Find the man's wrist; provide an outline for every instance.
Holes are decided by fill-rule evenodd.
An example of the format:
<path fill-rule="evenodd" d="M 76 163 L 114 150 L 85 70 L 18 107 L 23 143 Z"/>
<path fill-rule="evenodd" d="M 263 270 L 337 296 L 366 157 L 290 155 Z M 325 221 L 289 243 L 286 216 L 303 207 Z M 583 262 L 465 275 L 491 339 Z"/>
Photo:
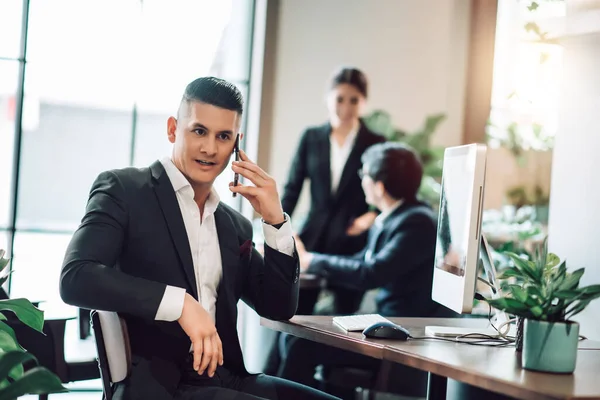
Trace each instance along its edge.
<path fill-rule="evenodd" d="M 262 221 L 265 223 L 274 227 L 277 229 L 281 228 L 282 225 L 286 222 L 287 222 L 287 218 L 283 212 L 282 212 L 280 218 L 276 218 L 270 217 L 267 219 L 263 217 Z"/>

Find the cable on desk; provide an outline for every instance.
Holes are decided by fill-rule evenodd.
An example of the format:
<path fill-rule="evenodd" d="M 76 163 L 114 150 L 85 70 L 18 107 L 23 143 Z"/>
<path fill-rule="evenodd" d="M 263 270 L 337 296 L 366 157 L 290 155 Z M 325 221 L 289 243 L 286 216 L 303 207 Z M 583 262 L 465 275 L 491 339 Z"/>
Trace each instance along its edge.
<path fill-rule="evenodd" d="M 495 338 L 490 336 L 478 334 L 467 334 L 453 338 L 435 337 L 429 336 L 417 337 L 409 336 L 409 339 L 414 340 L 435 340 L 472 345 L 484 346 L 493 347 L 504 347 L 509 346 L 514 344 L 514 342 L 499 338 Z M 471 336 L 483 337 L 483 339 L 477 340 L 464 340 Z"/>
<path fill-rule="evenodd" d="M 491 336 L 479 333 L 473 333 L 457 336 L 454 338 L 448 338 L 428 336 L 418 337 L 409 336 L 410 339 L 417 340 L 435 340 L 474 345 L 494 347 L 504 347 L 512 345 L 515 343 L 515 338 L 511 336 L 507 335 L 511 323 L 517 320 L 515 318 L 507 321 L 496 327 L 492 321 L 492 307 L 488 304 L 489 307 L 488 320 L 490 324 L 500 337 Z M 486 301 L 485 297 L 479 293 L 475 293 L 475 298 L 482 301 Z"/>

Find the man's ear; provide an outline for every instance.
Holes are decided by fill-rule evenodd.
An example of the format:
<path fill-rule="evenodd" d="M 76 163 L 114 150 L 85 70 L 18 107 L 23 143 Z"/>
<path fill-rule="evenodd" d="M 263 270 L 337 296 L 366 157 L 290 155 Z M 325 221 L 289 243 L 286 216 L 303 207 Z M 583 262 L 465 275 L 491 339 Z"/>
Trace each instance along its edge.
<path fill-rule="evenodd" d="M 177 119 L 172 116 L 168 118 L 167 125 L 167 133 L 169 142 L 174 143 L 176 138 L 177 123 Z"/>

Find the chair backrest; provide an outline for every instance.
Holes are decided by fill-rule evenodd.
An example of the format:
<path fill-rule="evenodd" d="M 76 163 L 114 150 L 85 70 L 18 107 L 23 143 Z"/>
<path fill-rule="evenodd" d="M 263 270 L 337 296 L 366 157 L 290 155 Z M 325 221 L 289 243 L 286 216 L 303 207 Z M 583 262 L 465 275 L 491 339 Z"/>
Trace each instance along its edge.
<path fill-rule="evenodd" d="M 112 393 L 111 384 L 123 381 L 129 376 L 131 365 L 131 352 L 126 324 L 123 318 L 119 317 L 117 313 L 111 312 L 94 310 L 91 313 L 95 339 L 98 353 L 98 358 L 105 398 L 108 400 L 112 399 Z"/>

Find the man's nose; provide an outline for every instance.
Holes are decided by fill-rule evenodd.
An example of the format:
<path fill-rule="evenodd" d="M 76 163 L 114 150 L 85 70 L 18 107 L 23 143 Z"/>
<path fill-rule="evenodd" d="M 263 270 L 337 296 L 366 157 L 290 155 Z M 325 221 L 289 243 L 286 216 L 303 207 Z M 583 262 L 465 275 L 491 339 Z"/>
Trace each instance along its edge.
<path fill-rule="evenodd" d="M 214 156 L 217 152 L 217 145 L 216 140 L 217 139 L 213 138 L 208 137 L 210 138 L 206 138 L 206 140 L 202 141 L 201 148 L 201 152 L 202 152 L 210 156 Z"/>

